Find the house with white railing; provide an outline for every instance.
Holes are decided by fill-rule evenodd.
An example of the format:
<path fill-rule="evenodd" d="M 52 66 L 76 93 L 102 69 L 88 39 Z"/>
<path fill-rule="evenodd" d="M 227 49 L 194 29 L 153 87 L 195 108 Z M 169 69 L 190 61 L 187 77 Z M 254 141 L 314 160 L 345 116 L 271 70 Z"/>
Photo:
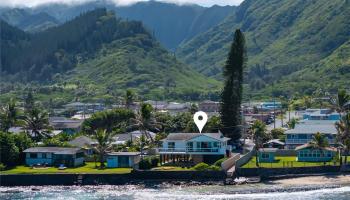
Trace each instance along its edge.
<path fill-rule="evenodd" d="M 220 133 L 170 133 L 166 138 L 162 140 L 162 146 L 158 150 L 162 161 L 191 161 L 194 163 L 204 162 L 211 163 L 225 156 L 227 150 L 231 149 L 227 143 L 230 138 L 225 137 Z"/>

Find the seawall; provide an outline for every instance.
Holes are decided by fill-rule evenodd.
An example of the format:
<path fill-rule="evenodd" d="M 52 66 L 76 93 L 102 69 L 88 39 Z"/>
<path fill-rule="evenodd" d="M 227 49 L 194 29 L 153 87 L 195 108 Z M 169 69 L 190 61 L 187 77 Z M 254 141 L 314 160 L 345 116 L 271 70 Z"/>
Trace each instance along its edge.
<path fill-rule="evenodd" d="M 106 184 L 111 185 L 120 185 L 132 183 L 134 184 L 146 182 L 161 182 L 184 181 L 190 182 L 191 181 L 205 182 L 216 181 L 224 181 L 226 177 L 225 172 L 221 171 L 134 171 L 127 174 L 27 174 L 5 175 L 0 175 L 0 186 L 30 186 L 53 185 L 102 185 Z"/>

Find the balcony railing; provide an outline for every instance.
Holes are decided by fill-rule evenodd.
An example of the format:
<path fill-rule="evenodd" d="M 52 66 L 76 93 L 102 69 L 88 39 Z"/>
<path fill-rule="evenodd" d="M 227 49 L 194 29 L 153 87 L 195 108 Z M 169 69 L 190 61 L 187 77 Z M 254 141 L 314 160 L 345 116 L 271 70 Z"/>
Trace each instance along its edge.
<path fill-rule="evenodd" d="M 221 148 L 217 148 L 217 147 L 215 148 L 158 148 L 159 152 L 183 152 L 187 153 L 196 152 L 219 152 Z"/>
<path fill-rule="evenodd" d="M 286 144 L 305 144 L 313 140 L 311 139 L 286 139 Z M 328 141 L 330 144 L 334 144 L 335 142 L 335 140 L 333 139 L 328 139 Z"/>

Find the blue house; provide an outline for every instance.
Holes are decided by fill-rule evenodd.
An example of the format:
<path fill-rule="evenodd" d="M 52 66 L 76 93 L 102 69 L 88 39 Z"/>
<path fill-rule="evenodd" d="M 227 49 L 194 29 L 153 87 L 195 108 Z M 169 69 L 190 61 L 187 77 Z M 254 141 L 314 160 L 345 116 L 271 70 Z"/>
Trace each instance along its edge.
<path fill-rule="evenodd" d="M 141 153 L 139 152 L 114 152 L 112 153 L 108 153 L 107 156 L 107 167 L 110 168 L 120 168 L 125 167 L 127 168 L 132 167 L 139 162 L 141 157 Z"/>
<path fill-rule="evenodd" d="M 306 144 L 299 146 L 295 149 L 297 152 L 297 161 L 314 162 L 327 162 L 332 160 L 336 154 L 337 150 L 337 149 L 333 147 L 315 148 L 310 144 Z"/>
<path fill-rule="evenodd" d="M 341 116 L 340 114 L 329 109 L 307 109 L 303 115 L 303 119 L 306 120 L 340 120 Z"/>
<path fill-rule="evenodd" d="M 58 166 L 62 164 L 68 167 L 74 167 L 78 166 L 83 165 L 84 161 L 84 153 L 83 149 L 79 148 L 72 148 L 52 147 L 32 147 L 34 148 L 30 148 L 23 151 L 26 155 L 26 165 L 30 166 L 39 164 L 41 165 Z"/>
<path fill-rule="evenodd" d="M 286 149 L 293 149 L 301 145 L 309 143 L 313 138 L 314 135 L 318 132 L 319 132 L 325 135 L 327 139 L 329 144 L 332 146 L 336 144 L 336 140 L 337 130 L 335 126 L 336 121 L 330 120 L 303 120 L 299 123 L 294 127 L 296 128 L 285 131 L 286 138 L 285 141 L 285 145 Z"/>
<path fill-rule="evenodd" d="M 258 162 L 274 162 L 275 160 L 275 156 L 278 149 L 276 148 L 260 148 L 258 151 Z"/>

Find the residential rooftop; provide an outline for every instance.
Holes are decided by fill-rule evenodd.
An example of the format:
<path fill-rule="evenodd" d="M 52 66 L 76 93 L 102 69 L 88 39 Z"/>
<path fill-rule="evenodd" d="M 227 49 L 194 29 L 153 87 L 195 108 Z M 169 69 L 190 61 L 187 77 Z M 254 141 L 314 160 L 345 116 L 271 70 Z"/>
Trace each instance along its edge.
<path fill-rule="evenodd" d="M 56 147 L 34 147 L 27 149 L 22 152 L 27 153 L 46 153 L 63 154 L 75 154 L 81 151 L 83 149 L 79 148 L 74 148 Z"/>

